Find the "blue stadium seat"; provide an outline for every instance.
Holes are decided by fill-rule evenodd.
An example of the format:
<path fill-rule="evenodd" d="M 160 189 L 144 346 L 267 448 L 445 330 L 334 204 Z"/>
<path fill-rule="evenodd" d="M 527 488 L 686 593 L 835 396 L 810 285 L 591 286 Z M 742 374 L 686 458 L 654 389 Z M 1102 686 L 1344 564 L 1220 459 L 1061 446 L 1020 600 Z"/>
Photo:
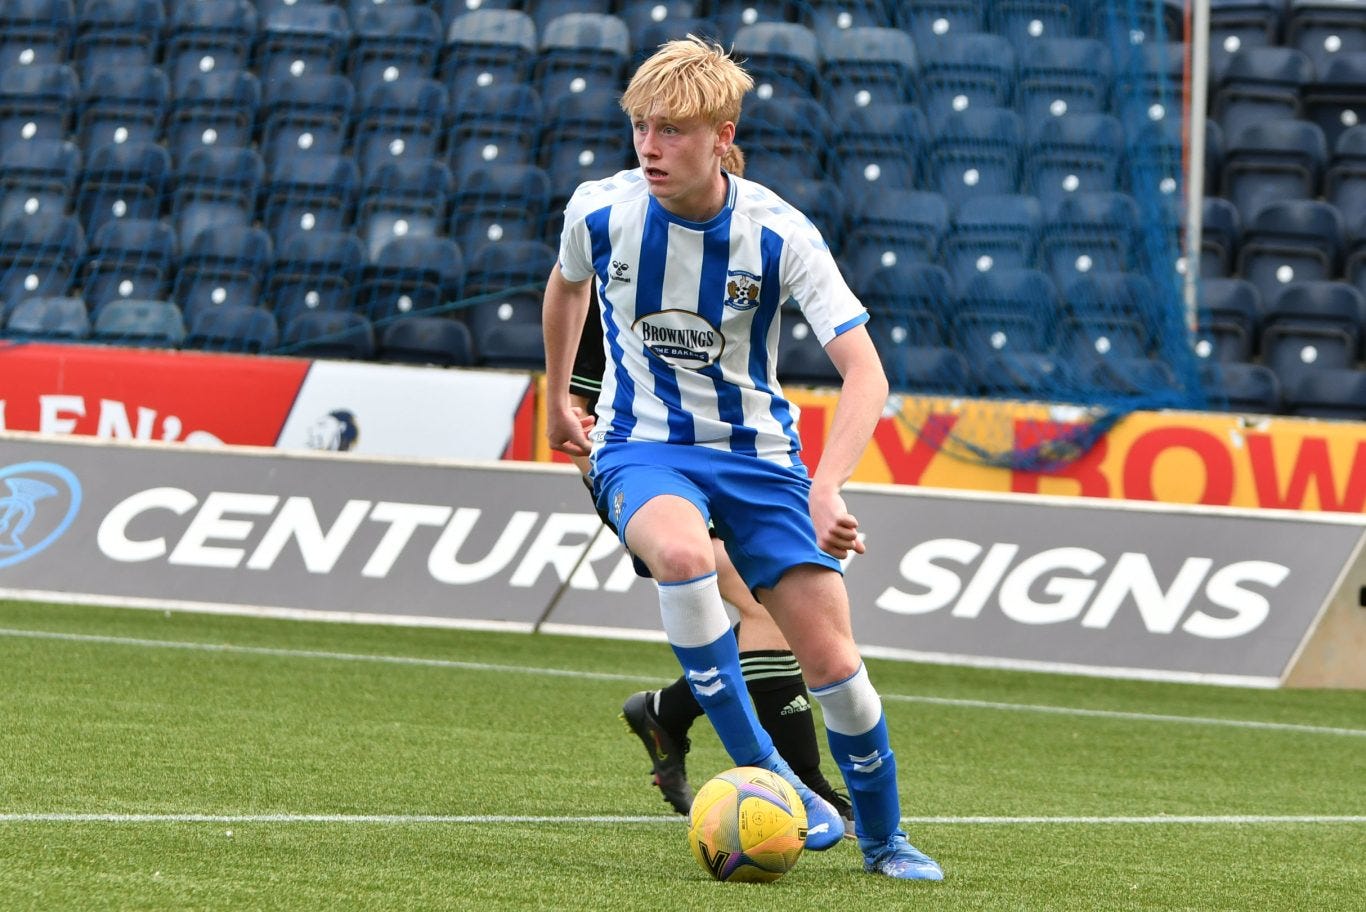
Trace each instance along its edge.
<path fill-rule="evenodd" d="M 709 0 L 706 13 L 716 24 L 719 38 L 728 48 L 741 28 L 749 25 L 772 23 L 788 23 L 797 21 L 799 4 L 786 0 Z"/>
<path fill-rule="evenodd" d="M 748 175 L 781 193 L 782 182 L 791 176 L 803 179 L 818 179 L 826 176 L 820 155 L 833 144 L 836 131 L 831 117 L 822 104 L 814 99 L 768 99 L 752 98 L 745 103 L 740 144 L 746 153 Z"/>
<path fill-rule="evenodd" d="M 616 4 L 611 0 L 523 0 L 518 5 L 530 15 L 536 27 L 538 35 L 544 35 L 549 29 L 550 23 L 561 16 L 585 13 L 596 15 L 610 14 Z"/>
<path fill-rule="evenodd" d="M 5 148 L 17 141 L 33 139 L 66 139 L 79 100 L 79 84 L 75 70 L 68 64 L 51 63 L 15 66 L 0 72 L 0 148 Z"/>
<path fill-rule="evenodd" d="M 961 396 L 964 392 L 975 393 L 973 374 L 966 357 L 952 347 L 906 345 L 883 354 L 884 367 L 891 387 L 898 391 L 934 395 Z"/>
<path fill-rule="evenodd" d="M 1111 97 L 1111 110 L 1122 113 L 1129 106 L 1159 104 L 1171 111 L 1179 110 L 1184 74 L 1185 46 L 1177 41 L 1162 41 L 1149 38 L 1136 44 L 1124 38 L 1110 41 L 1110 48 L 1115 49 L 1114 58 L 1115 69 Z"/>
<path fill-rule="evenodd" d="M 439 14 L 428 6 L 365 2 L 351 7 L 355 42 L 348 55 L 347 69 L 360 97 L 366 97 L 375 85 L 400 79 L 433 77 L 444 40 Z"/>
<path fill-rule="evenodd" d="M 1311 200 L 1288 200 L 1269 203 L 1251 220 L 1244 223 L 1244 232 L 1237 262 L 1237 273 L 1257 286 L 1264 302 L 1272 301 L 1283 286 L 1299 281 L 1327 279 L 1336 276 L 1345 244 L 1345 227 L 1341 213 L 1329 203 Z"/>
<path fill-rule="evenodd" d="M 8 340 L 44 340 L 68 342 L 85 340 L 90 336 L 92 327 L 84 301 L 76 297 L 37 295 L 13 303 L 8 309 L 8 315 L 4 324 L 4 337 Z"/>
<path fill-rule="evenodd" d="M 814 32 L 796 22 L 762 21 L 740 26 L 734 35 L 733 51 L 739 59 L 745 60 L 745 67 L 755 81 L 754 95 L 759 98 L 812 98 L 816 97 L 822 58 L 820 44 Z"/>
<path fill-rule="evenodd" d="M 902 328 L 907 344 L 944 344 L 949 340 L 948 328 L 956 306 L 956 298 L 950 277 L 942 267 L 925 263 L 900 263 L 876 270 L 865 276 L 857 287 L 858 294 L 872 316 L 869 327 L 876 343 L 904 344 L 902 340 L 894 337 L 891 331 Z"/>
<path fill-rule="evenodd" d="M 157 219 L 168 196 L 172 171 L 170 156 L 161 144 L 149 142 L 104 145 L 93 150 L 85 165 L 76 202 L 76 211 L 88 236 L 93 237 L 107 221 L 125 219 Z"/>
<path fill-rule="evenodd" d="M 269 171 L 261 212 L 261 220 L 277 246 L 296 232 L 336 232 L 348 227 L 359 196 L 360 172 L 352 156 L 318 154 L 288 156 L 276 163 Z"/>
<path fill-rule="evenodd" d="M 690 34 L 716 41 L 722 41 L 722 32 L 715 20 L 707 17 L 694 15 L 666 15 L 656 20 L 654 10 L 660 7 L 679 8 L 679 0 L 667 0 L 660 2 L 653 0 L 626 0 L 631 4 L 629 10 L 623 16 L 629 31 L 633 53 L 627 71 L 632 72 L 661 45 L 669 41 L 683 39 Z"/>
<path fill-rule="evenodd" d="M 1050 353 L 1032 351 L 1006 349 L 994 351 L 972 365 L 973 376 L 976 384 L 987 397 L 1039 400 L 1057 399 L 1061 391 L 1076 386 L 1076 377 L 1068 362 Z"/>
<path fill-rule="evenodd" d="M 350 130 L 356 99 L 354 88 L 350 80 L 339 74 L 306 75 L 297 78 L 280 80 L 266 85 L 258 121 L 261 125 L 261 148 L 266 160 L 273 165 L 285 157 L 295 155 L 338 155 L 349 151 Z"/>
<path fill-rule="evenodd" d="M 1210 86 L 1218 86 L 1222 80 L 1232 56 L 1245 49 L 1278 45 L 1281 31 L 1281 19 L 1286 0 L 1211 0 L 1209 16 Z"/>
<path fill-rule="evenodd" d="M 1322 368 L 1300 374 L 1287 388 L 1284 396 L 1287 412 L 1297 416 L 1358 422 L 1366 420 L 1366 370 L 1349 368 Z"/>
<path fill-rule="evenodd" d="M 51 211 L 62 214 L 68 211 L 82 164 L 81 152 L 73 143 L 59 140 L 31 140 L 0 149 L 0 225 L 16 214 Z"/>
<path fill-rule="evenodd" d="M 82 294 L 94 314 L 108 302 L 119 299 L 163 299 L 168 297 L 176 252 L 174 232 L 168 224 L 157 219 L 126 218 L 107 221 L 92 233 L 89 257 L 82 265 Z"/>
<path fill-rule="evenodd" d="M 1128 273 L 1090 273 L 1078 277 L 1062 288 L 1063 312 L 1057 343 L 1058 353 L 1072 365 L 1087 369 L 1091 360 L 1121 357 L 1147 357 L 1152 340 L 1159 338 L 1164 328 L 1153 315 L 1162 311 L 1157 288 L 1147 277 Z"/>
<path fill-rule="evenodd" d="M 213 72 L 234 72 L 246 69 L 251 61 L 252 46 L 258 29 L 258 11 L 250 0 L 197 0 L 197 2 L 173 4 L 165 42 L 163 66 L 171 82 L 174 96 L 179 98 L 189 80 L 195 76 Z"/>
<path fill-rule="evenodd" d="M 452 109 L 452 126 L 446 138 L 446 161 L 459 185 L 475 170 L 492 165 L 534 165 L 542 120 L 540 96 L 528 85 L 495 85 L 470 89 L 457 98 Z"/>
<path fill-rule="evenodd" d="M 500 9 L 477 9 L 457 16 L 449 22 L 440 65 L 440 78 L 453 95 L 473 86 L 522 83 L 527 79 L 537 52 L 537 31 L 533 19 L 522 10 Z"/>
<path fill-rule="evenodd" d="M 919 108 L 907 103 L 847 107 L 841 112 L 835 126 L 834 150 L 831 154 L 830 169 L 853 210 L 857 211 L 864 199 L 891 189 L 912 189 L 921 185 L 931 133 Z"/>
<path fill-rule="evenodd" d="M 1314 64 L 1315 71 L 1321 76 L 1327 73 L 1332 62 L 1345 54 L 1366 51 L 1366 11 L 1359 3 L 1336 0 L 1290 0 L 1284 25 L 1284 43 L 1305 52 Z"/>
<path fill-rule="evenodd" d="M 1354 367 L 1360 347 L 1360 334 L 1347 331 L 1340 326 L 1331 324 L 1296 323 L 1282 324 L 1271 324 L 1262 332 L 1260 343 L 1263 363 L 1276 373 L 1287 396 L 1302 375 L 1323 370 L 1340 370 Z"/>
<path fill-rule="evenodd" d="M 129 298 L 112 299 L 94 312 L 92 342 L 133 347 L 167 348 L 179 348 L 187 334 L 181 310 L 170 301 Z"/>
<path fill-rule="evenodd" d="M 779 195 L 796 209 L 804 214 L 819 231 L 833 253 L 838 256 L 843 248 L 847 207 L 845 199 L 838 185 L 829 180 L 811 179 L 798 179 L 781 184 Z"/>
<path fill-rule="evenodd" d="M 466 312 L 480 364 L 486 366 L 538 370 L 544 370 L 544 347 L 541 320 L 542 300 L 540 291 L 523 290 L 496 294 L 491 299 L 472 306 Z"/>
<path fill-rule="evenodd" d="M 435 160 L 402 158 L 382 163 L 371 175 L 363 176 L 364 184 L 356 218 L 358 233 L 372 261 L 393 237 L 441 235 L 444 231 L 446 218 L 446 204 L 453 188 L 453 177 L 445 164 Z"/>
<path fill-rule="evenodd" d="M 1300 326 L 1312 325 L 1339 329 L 1351 335 L 1359 337 L 1366 334 L 1366 296 L 1349 283 L 1333 280 L 1297 281 L 1283 288 L 1262 310 L 1262 326 L 1264 331 L 1273 327 Z"/>
<path fill-rule="evenodd" d="M 359 238 L 349 231 L 294 232 L 276 246 L 274 262 L 267 278 L 264 299 L 275 314 L 279 325 L 287 326 L 294 316 L 306 311 L 342 310 L 350 307 L 352 289 L 366 260 L 366 254 Z"/>
<path fill-rule="evenodd" d="M 361 279 L 354 290 L 353 308 L 363 313 L 378 327 L 406 316 L 441 310 L 459 299 L 465 273 L 464 256 L 457 243 L 445 237 L 398 237 L 388 242 L 362 271 Z"/>
<path fill-rule="evenodd" d="M 75 38 L 73 44 L 73 59 L 88 82 L 92 74 L 125 68 L 136 69 L 153 65 L 160 60 L 162 32 L 165 26 L 166 16 L 162 0 L 83 0 L 78 6 Z"/>
<path fill-rule="evenodd" d="M 904 356 L 904 350 L 929 346 L 946 346 L 950 341 L 942 326 L 933 320 L 929 314 L 922 312 L 910 312 L 902 314 L 882 316 L 869 323 L 867 328 L 879 357 L 893 384 L 898 383 L 892 376 L 894 367 Z"/>
<path fill-rule="evenodd" d="M 472 333 L 464 323 L 447 317 L 423 316 L 410 316 L 396 321 L 384 327 L 380 335 L 377 359 L 387 362 L 455 367 L 472 366 L 475 362 Z"/>
<path fill-rule="evenodd" d="M 910 33 L 915 41 L 917 48 L 923 49 L 948 37 L 981 32 L 986 28 L 985 0 L 903 0 L 898 3 L 889 4 L 896 26 Z"/>
<path fill-rule="evenodd" d="M 550 202 L 550 178 L 541 168 L 528 165 L 495 165 L 470 170 L 452 195 L 449 234 L 471 258 L 486 244 L 519 241 L 540 241 Z"/>
<path fill-rule="evenodd" d="M 894 24 L 887 5 L 880 0 L 809 0 L 799 8 L 800 21 L 824 39 L 836 32 L 862 28 L 892 28 Z"/>
<path fill-rule="evenodd" d="M 0 9 L 0 71 L 15 66 L 64 63 L 67 59 L 71 37 L 74 30 L 75 12 L 73 0 L 9 0 Z"/>
<path fill-rule="evenodd" d="M 1117 188 L 1124 151 L 1124 129 L 1116 117 L 1101 113 L 1071 113 L 1045 118 L 1036 122 L 1030 131 L 1023 158 L 1024 184 L 1028 191 L 1038 197 L 1045 210 L 1052 211 L 1063 198 L 1078 193 L 1113 190 Z"/>
<path fill-rule="evenodd" d="M 253 69 L 265 85 L 278 80 L 307 75 L 342 73 L 352 34 L 346 10 L 340 6 L 302 4 L 290 6 L 279 6 L 263 14 L 263 20 L 253 51 Z"/>
<path fill-rule="evenodd" d="M 1334 148 L 1340 136 L 1348 129 L 1361 123 L 1366 115 L 1366 50 L 1335 55 L 1315 81 L 1304 88 L 1303 94 L 1304 116 L 1322 128 L 1328 147 Z M 1366 9 L 1361 14 L 1366 20 Z"/>
<path fill-rule="evenodd" d="M 1230 199 L 1238 209 L 1245 224 L 1251 222 L 1265 204 L 1283 200 L 1308 200 L 1316 196 L 1329 157 L 1323 130 L 1313 123 L 1297 120 L 1280 120 L 1250 124 L 1228 138 L 1222 195 Z"/>
<path fill-rule="evenodd" d="M 1128 164 L 1130 191 L 1138 196 L 1155 191 L 1165 197 L 1174 206 L 1184 206 L 1185 152 L 1184 126 L 1180 118 L 1166 115 L 1164 110 L 1160 119 L 1146 117 L 1137 124 L 1131 121 L 1126 128 L 1126 152 Z M 1223 135 L 1217 123 L 1206 120 L 1204 178 L 1206 187 L 1218 187 L 1223 165 Z"/>
<path fill-rule="evenodd" d="M 1297 119 L 1303 115 L 1301 93 L 1314 77 L 1313 67 L 1308 57 L 1298 50 L 1279 46 L 1252 46 L 1230 55 L 1222 77 L 1213 95 L 1211 114 L 1227 134 L 1233 135 L 1246 126 L 1271 119 Z"/>
<path fill-rule="evenodd" d="M 954 282 L 961 286 L 975 274 L 998 268 L 1016 269 L 1037 267 L 1038 243 L 1044 223 L 1042 207 L 1036 197 L 1025 195 L 988 195 L 967 199 L 958 209 L 943 248 L 943 261 Z"/>
<path fill-rule="evenodd" d="M 820 83 L 820 97 L 829 110 L 840 111 L 852 106 L 914 102 L 917 97 L 917 56 L 915 46 L 908 34 L 896 28 L 864 25 L 816 32 L 820 36 L 823 61 Z"/>
<path fill-rule="evenodd" d="M 1077 0 L 1077 5 L 1082 5 L 1091 34 L 1114 43 L 1125 43 L 1138 45 L 1180 41 L 1183 36 L 1184 18 L 1184 0 L 1147 0 L 1137 3 L 1117 3 L 1113 0 Z"/>
<path fill-rule="evenodd" d="M 190 151 L 176 172 L 172 204 L 172 213 L 180 250 L 188 250 L 198 234 L 207 229 L 225 225 L 248 226 L 254 221 L 257 195 L 264 177 L 264 163 L 254 150 L 205 146 Z"/>
<path fill-rule="evenodd" d="M 1230 201 L 1221 197 L 1205 196 L 1202 203 L 1202 224 L 1200 276 L 1209 278 L 1233 275 L 1238 247 L 1241 242 L 1242 224 L 1238 211 Z"/>
<path fill-rule="evenodd" d="M 1024 138 L 1023 124 L 1017 114 L 1007 109 L 974 106 L 962 111 L 947 114 L 934 132 L 929 148 L 929 170 L 927 186 L 941 193 L 955 206 L 974 196 L 1019 193 L 1021 162 Z"/>
<path fill-rule="evenodd" d="M 951 32 L 928 44 L 919 44 L 921 101 L 932 124 L 941 124 L 947 114 L 978 108 L 1005 108 L 1011 106 L 1017 75 L 1015 50 L 1003 36 L 983 33 L 960 34 Z"/>
<path fill-rule="evenodd" d="M 199 233 L 179 257 L 172 297 L 184 312 L 188 322 L 193 325 L 200 311 L 234 303 L 253 305 L 258 303 L 267 270 L 273 260 L 273 247 L 268 234 L 262 228 L 234 225 L 222 225 Z"/>
<path fill-rule="evenodd" d="M 310 310 L 294 316 L 284 328 L 284 338 L 281 342 L 285 354 L 298 355 L 314 358 L 369 360 L 374 358 L 374 327 L 364 315 L 348 310 Z"/>
<path fill-rule="evenodd" d="M 1279 414 L 1283 408 L 1281 385 L 1278 377 L 1271 369 L 1261 364 L 1212 362 L 1202 365 L 1201 374 L 1202 382 L 1212 405 L 1228 411 L 1258 414 Z"/>
<path fill-rule="evenodd" d="M 31 214 L 25 213 L 17 214 L 0 226 L 0 306 L 11 307 L 20 300 L 30 297 L 67 295 L 71 287 L 77 265 L 86 253 L 84 232 L 75 218 L 58 213 L 41 211 Z"/>
<path fill-rule="evenodd" d="M 1180 385 L 1171 367 L 1165 362 L 1152 357 L 1119 355 L 1113 354 L 1116 349 L 1110 348 L 1105 357 L 1096 358 L 1082 375 L 1081 384 L 1108 396 L 1139 397 L 1149 399 L 1165 391 L 1174 397 Z"/>
<path fill-rule="evenodd" d="M 371 175 L 383 164 L 404 160 L 422 160 L 436 158 L 449 104 L 449 96 L 444 86 L 436 80 L 423 78 L 406 78 L 387 82 L 379 82 L 361 99 L 354 126 L 355 154 L 363 175 Z"/>
<path fill-rule="evenodd" d="M 166 119 L 165 142 L 175 163 L 184 162 L 191 152 L 201 147 L 244 148 L 252 145 L 262 94 L 261 84 L 255 75 L 249 71 L 224 69 L 190 76 L 181 84 L 179 92 L 169 106 Z"/>
<path fill-rule="evenodd" d="M 996 0 L 987 7 L 987 31 L 1005 36 L 1020 55 L 1025 53 L 1032 44 L 1053 39 L 1085 36 L 1087 27 L 1084 11 L 1066 0 Z"/>
<path fill-rule="evenodd" d="M 1113 68 L 1109 51 L 1098 39 L 1083 37 L 1058 37 L 1033 40 L 1020 50 L 1019 75 L 1016 91 L 1016 108 L 1026 123 L 1036 123 L 1046 117 L 1072 113 L 1103 113 L 1108 105 Z"/>
<path fill-rule="evenodd" d="M 182 341 L 182 347 L 188 349 L 255 354 L 273 350 L 279 343 L 279 329 L 273 315 L 263 307 L 248 304 L 226 303 L 205 308 L 189 320 L 188 330 Z"/>
<path fill-rule="evenodd" d="M 949 205 L 942 196 L 933 192 L 887 188 L 864 197 L 856 212 L 846 243 L 845 259 L 849 274 L 856 285 L 881 267 L 914 262 L 932 263 L 937 261 L 941 244 L 949 228 Z"/>
<path fill-rule="evenodd" d="M 81 145 L 88 151 L 112 142 L 155 142 L 159 140 L 170 97 L 169 81 L 159 67 L 150 65 L 106 68 L 85 74 L 85 88 L 82 95 L 78 124 Z"/>
<path fill-rule="evenodd" d="M 530 241 L 506 241 L 501 243 L 485 245 L 470 256 L 464 289 L 464 297 L 501 293 L 509 289 L 528 290 L 533 292 L 538 300 L 546 279 L 557 259 L 556 249 L 542 242 Z"/>
<path fill-rule="evenodd" d="M 1199 302 L 1197 310 L 1197 325 L 1200 338 L 1208 343 L 1207 350 L 1196 352 L 1207 359 L 1222 362 L 1234 361 L 1243 362 L 1251 360 L 1257 338 L 1262 309 L 1260 294 L 1254 285 L 1241 278 L 1206 278 L 1199 283 Z"/>
<path fill-rule="evenodd" d="M 1038 270 L 1014 270 L 1000 269 L 974 275 L 960 290 L 959 306 L 953 315 L 951 328 L 957 349 L 975 364 L 992 353 L 1006 350 L 1044 352 L 1052 345 L 1051 329 L 1060 314 L 1056 287 L 1046 274 Z"/>
<path fill-rule="evenodd" d="M 559 209 L 581 182 L 609 176 L 628 166 L 634 157 L 630 139 L 630 127 L 618 104 L 619 92 L 596 90 L 563 96 L 559 102 L 548 108 L 540 137 L 538 163 L 551 178 L 551 206 Z"/>
<path fill-rule="evenodd" d="M 629 38 L 624 22 L 608 12 L 567 12 L 550 20 L 540 31 L 539 55 L 533 67 L 532 84 L 545 103 L 547 112 L 553 113 L 561 102 L 570 96 L 595 92 L 620 92 L 630 52 Z"/>
<path fill-rule="evenodd" d="M 1093 272 L 1128 272 L 1139 268 L 1137 234 L 1139 223 L 1138 207 L 1133 198 L 1121 191 L 1072 194 L 1062 199 L 1054 210 L 1047 212 L 1039 259 L 1060 286 L 1065 286 L 1078 276 Z"/>
<path fill-rule="evenodd" d="M 787 318 L 782 322 L 776 367 L 779 382 L 784 385 L 827 387 L 838 387 L 841 381 L 841 376 L 809 325 L 801 317 L 798 311 L 790 310 L 783 315 Z"/>

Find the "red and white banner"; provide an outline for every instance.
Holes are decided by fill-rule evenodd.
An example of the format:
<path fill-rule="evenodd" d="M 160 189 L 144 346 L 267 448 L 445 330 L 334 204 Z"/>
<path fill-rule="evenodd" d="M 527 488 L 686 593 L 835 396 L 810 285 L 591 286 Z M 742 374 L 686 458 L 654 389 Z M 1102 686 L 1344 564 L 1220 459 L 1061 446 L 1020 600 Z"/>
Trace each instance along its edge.
<path fill-rule="evenodd" d="M 310 361 L 306 359 L 72 345 L 0 344 L 0 429 L 129 440 L 179 442 L 205 446 L 240 445 L 349 451 L 368 455 L 496 460 L 530 455 L 535 401 L 530 375 L 514 372 L 450 370 L 351 362 Z"/>

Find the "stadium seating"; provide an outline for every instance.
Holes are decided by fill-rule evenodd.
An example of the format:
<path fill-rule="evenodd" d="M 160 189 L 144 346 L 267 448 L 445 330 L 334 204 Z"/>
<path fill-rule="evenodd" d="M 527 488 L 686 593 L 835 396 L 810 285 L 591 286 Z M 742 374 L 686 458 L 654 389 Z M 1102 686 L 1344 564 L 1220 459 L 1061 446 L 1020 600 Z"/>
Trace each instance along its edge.
<path fill-rule="evenodd" d="M 267 309 L 250 304 L 224 303 L 217 306 L 207 307 L 198 312 L 189 322 L 189 328 L 181 343 L 183 348 L 201 350 L 255 354 L 275 348 L 279 343 L 279 331 L 273 316 Z"/>
<path fill-rule="evenodd" d="M 58 212 L 33 212 L 15 214 L 0 226 L 0 306 L 7 314 L 21 300 L 32 297 L 65 296 L 71 288 L 76 267 L 85 253 L 85 235 L 76 219 Z"/>
<path fill-rule="evenodd" d="M 0 148 L 6 148 L 19 140 L 42 139 L 64 140 L 69 138 L 69 131 L 79 99 L 80 90 L 76 69 L 65 63 L 34 64 L 14 66 L 0 72 Z"/>
<path fill-rule="evenodd" d="M 194 150 L 202 147 L 247 148 L 252 144 L 262 93 L 260 82 L 253 73 L 224 69 L 189 75 L 177 89 L 175 98 L 169 103 L 166 114 L 165 142 L 175 163 L 183 163 Z"/>
<path fill-rule="evenodd" d="M 12 67 L 64 63 L 68 58 L 70 42 L 75 23 L 75 8 L 73 0 L 11 0 L 0 7 L 0 72 Z"/>
<path fill-rule="evenodd" d="M 546 104 L 548 111 L 554 111 L 562 99 L 588 92 L 618 92 L 630 54 L 629 39 L 624 21 L 606 12 L 571 11 L 555 17 L 547 22 L 540 32 L 539 54 L 533 66 L 531 83 Z"/>
<path fill-rule="evenodd" d="M 166 15 L 162 0 L 83 0 L 78 5 L 72 56 L 76 64 L 87 76 L 108 71 L 135 70 L 154 65 L 161 57 L 161 36 L 165 26 Z"/>
<path fill-rule="evenodd" d="M 10 340 L 79 341 L 90 337 L 92 326 L 83 300 L 75 297 L 36 295 L 16 302 L 8 310 L 8 315 L 5 319 L 3 337 Z"/>
<path fill-rule="evenodd" d="M 377 84 L 398 80 L 427 78 L 435 72 L 439 52 L 444 43 L 440 18 L 436 11 L 427 6 L 365 2 L 351 6 L 354 42 L 348 53 L 346 69 L 361 98 L 367 97 Z"/>
<path fill-rule="evenodd" d="M 364 315 L 351 311 L 317 311 L 309 310 L 294 316 L 285 327 L 281 343 L 283 352 L 308 357 L 365 360 L 373 359 L 376 348 L 374 327 Z"/>
<path fill-rule="evenodd" d="M 782 336 L 779 346 L 776 369 L 781 383 L 786 384 L 812 386 L 837 386 L 840 381 L 840 375 L 809 325 L 797 313 L 789 311 L 781 326 Z"/>
<path fill-rule="evenodd" d="M 527 79 L 537 52 L 537 28 L 531 17 L 521 10 L 482 8 L 460 14 L 448 22 L 445 44 L 439 62 L 439 77 L 453 95 L 470 86 L 484 86 L 492 84 L 517 84 Z"/>
<path fill-rule="evenodd" d="M 169 295 L 176 251 L 174 233 L 169 225 L 159 219 L 131 217 L 109 220 L 92 233 L 88 259 L 82 265 L 83 296 L 94 314 L 106 303 L 115 300 L 142 299 L 153 300 L 164 299 Z"/>
<path fill-rule="evenodd" d="M 89 339 L 93 342 L 135 347 L 178 348 L 183 343 L 186 331 L 182 313 L 178 307 L 169 301 L 120 298 L 108 302 L 94 313 L 93 329 Z"/>
<path fill-rule="evenodd" d="M 291 233 L 275 246 L 276 256 L 266 280 L 265 301 L 275 314 L 280 325 L 287 326 L 298 313 L 313 310 L 325 311 L 348 309 L 351 304 L 351 290 L 366 260 L 366 253 L 359 238 L 350 232 L 317 230 Z"/>
<path fill-rule="evenodd" d="M 381 332 L 378 348 L 378 358 L 383 361 L 414 364 L 427 364 L 448 367 L 472 366 L 475 362 L 472 337 L 468 327 L 460 321 L 444 317 L 422 316 L 410 316 L 385 326 Z"/>
<path fill-rule="evenodd" d="M 177 98 L 184 92 L 183 88 L 193 76 L 214 72 L 238 72 L 246 69 L 251 61 L 251 52 L 258 25 L 257 7 L 249 0 L 197 0 L 191 3 L 172 4 L 164 48 L 164 67 Z"/>
<path fill-rule="evenodd" d="M 126 219 L 158 219 L 169 190 L 172 171 L 170 156 L 162 145 L 150 142 L 110 143 L 94 149 L 87 160 L 82 174 L 76 199 L 76 211 L 88 236 L 93 237 L 108 221 Z"/>
<path fill-rule="evenodd" d="M 898 29 L 867 24 L 841 28 L 814 28 L 819 39 L 822 62 L 819 95 L 824 106 L 834 111 L 841 111 L 853 106 L 914 102 L 917 98 L 917 52 L 910 36 Z M 847 11 L 831 6 L 814 8 L 816 12 L 833 17 Z M 850 21 L 854 21 L 854 11 L 849 11 Z"/>
<path fill-rule="evenodd" d="M 1213 406 L 1231 411 L 1261 414 L 1276 414 L 1282 412 L 1283 406 L 1280 380 L 1270 368 L 1263 365 L 1237 362 L 1212 362 L 1204 365 L 1201 374 L 1202 384 Z"/>
<path fill-rule="evenodd" d="M 353 306 L 378 327 L 395 319 L 437 310 L 459 299 L 465 274 L 464 257 L 458 245 L 448 238 L 403 236 L 390 240 L 371 263 L 363 268 L 360 280 L 354 291 Z"/>
<path fill-rule="evenodd" d="M 61 140 L 34 140 L 15 144 L 0 150 L 0 225 L 16 214 L 49 211 L 62 214 L 69 208 L 77 179 L 81 172 L 82 157 L 79 149 L 72 143 Z"/>
<path fill-rule="evenodd" d="M 1291 414 L 1308 417 L 1357 421 L 1366 420 L 1366 371 L 1350 368 L 1321 368 L 1300 374 L 1286 390 L 1285 401 Z"/>

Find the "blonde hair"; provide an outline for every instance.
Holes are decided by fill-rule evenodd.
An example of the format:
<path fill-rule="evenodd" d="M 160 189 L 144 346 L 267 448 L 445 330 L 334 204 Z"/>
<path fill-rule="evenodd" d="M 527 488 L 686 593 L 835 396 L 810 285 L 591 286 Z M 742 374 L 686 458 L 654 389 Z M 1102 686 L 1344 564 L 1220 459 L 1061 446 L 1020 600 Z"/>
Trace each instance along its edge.
<path fill-rule="evenodd" d="M 667 42 L 640 66 L 632 78 L 620 101 L 621 109 L 634 119 L 656 113 L 680 120 L 701 118 L 713 125 L 738 121 L 743 96 L 754 87 L 753 79 L 718 44 L 690 34 L 687 38 Z"/>
<path fill-rule="evenodd" d="M 737 177 L 744 177 L 745 161 L 744 154 L 738 145 L 731 144 L 721 158 L 721 167 L 727 172 Z"/>

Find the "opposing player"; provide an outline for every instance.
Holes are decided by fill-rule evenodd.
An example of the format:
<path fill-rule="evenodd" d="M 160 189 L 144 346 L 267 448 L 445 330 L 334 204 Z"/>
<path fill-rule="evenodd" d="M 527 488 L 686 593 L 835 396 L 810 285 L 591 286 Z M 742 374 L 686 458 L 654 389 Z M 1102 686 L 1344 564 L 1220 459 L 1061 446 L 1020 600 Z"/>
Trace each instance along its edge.
<path fill-rule="evenodd" d="M 695 695 L 735 764 L 767 767 L 792 782 L 808 811 L 808 849 L 830 848 L 843 834 L 843 822 L 835 809 L 800 782 L 758 722 L 743 687 L 738 651 L 720 595 L 709 521 L 725 541 L 736 568 L 782 629 L 824 714 L 830 747 L 849 789 L 866 871 L 902 879 L 942 879 L 940 866 L 911 845 L 902 831 L 896 768 L 882 707 L 853 641 L 839 560 L 864 549 L 840 491 L 869 440 L 888 393 L 887 381 L 866 328 L 867 312 L 849 290 L 814 226 L 765 187 L 723 172 L 720 162 L 733 141 L 742 99 L 754 82 L 719 46 L 691 38 L 665 44 L 637 70 L 622 98 L 641 167 L 581 186 L 567 205 L 558 263 L 549 276 L 544 307 L 548 394 L 547 435 L 552 446 L 571 455 L 591 455 L 594 491 L 630 551 L 646 564 L 658 584 L 663 627 Z M 790 298 L 797 303 L 843 379 L 829 439 L 813 478 L 800 462 L 795 408 L 782 397 L 775 369 L 779 307 Z M 573 353 L 589 304 L 591 280 L 597 284 L 610 364 L 604 376 L 597 423 L 572 411 L 567 394 Z"/>

